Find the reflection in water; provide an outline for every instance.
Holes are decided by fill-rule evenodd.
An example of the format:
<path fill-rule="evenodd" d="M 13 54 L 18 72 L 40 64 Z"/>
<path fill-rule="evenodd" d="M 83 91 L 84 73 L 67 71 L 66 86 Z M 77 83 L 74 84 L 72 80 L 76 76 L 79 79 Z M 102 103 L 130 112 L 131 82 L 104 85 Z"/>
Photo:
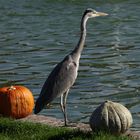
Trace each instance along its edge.
<path fill-rule="evenodd" d="M 26 86 L 31 89 L 34 95 L 35 99 L 38 97 L 41 88 L 48 75 L 55 65 L 62 60 L 62 58 L 74 48 L 79 38 L 79 27 L 81 15 L 84 10 L 92 5 L 99 11 L 104 11 L 110 14 L 107 18 L 97 18 L 93 21 L 89 20 L 87 28 L 87 38 L 85 47 L 80 62 L 80 66 L 78 78 L 71 90 L 68 99 L 68 104 L 69 117 L 74 121 L 82 121 L 87 122 L 92 111 L 102 102 L 106 100 L 112 100 L 124 104 L 132 112 L 134 121 L 133 128 L 140 129 L 139 117 L 140 117 L 140 95 L 139 91 L 140 73 L 139 71 L 140 67 L 140 57 L 139 53 L 140 49 L 140 29 L 139 3 L 136 3 L 136 0 L 132 2 L 128 1 L 119 1 L 115 2 L 109 1 L 105 2 L 95 1 L 76 1 L 70 2 L 61 0 L 61 2 L 47 1 L 40 1 L 42 2 L 32 1 L 28 2 L 24 0 L 19 3 L 1 0 L 0 11 L 0 25 L 1 29 L 0 36 L 0 45 L 1 49 L 0 54 L 0 86 L 15 84 L 21 84 Z M 47 115 L 54 116 L 62 119 L 63 117 L 59 107 L 59 99 L 56 99 L 53 103 L 52 109 L 45 109 L 40 113 Z"/>

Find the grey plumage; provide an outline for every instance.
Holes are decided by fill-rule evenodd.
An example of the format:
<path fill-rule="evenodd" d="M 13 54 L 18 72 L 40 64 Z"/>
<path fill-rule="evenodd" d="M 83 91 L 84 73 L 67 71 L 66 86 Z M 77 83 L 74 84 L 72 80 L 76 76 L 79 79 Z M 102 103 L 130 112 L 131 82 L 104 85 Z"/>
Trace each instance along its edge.
<path fill-rule="evenodd" d="M 51 102 L 57 97 L 61 96 L 61 103 L 60 103 L 62 111 L 64 115 L 65 127 L 67 124 L 66 103 L 67 96 L 70 88 L 74 83 L 77 77 L 77 73 L 79 66 L 79 60 L 84 46 L 86 35 L 86 23 L 89 17 L 90 18 L 98 16 L 104 16 L 108 14 L 104 13 L 98 12 L 92 9 L 87 9 L 84 13 L 81 22 L 81 34 L 80 39 L 77 45 L 72 52 L 65 57 L 61 62 L 57 64 L 48 77 L 42 88 L 41 92 L 38 99 L 37 100 L 35 106 L 35 111 L 34 109 L 35 114 L 39 113 L 43 108 L 43 107 Z"/>

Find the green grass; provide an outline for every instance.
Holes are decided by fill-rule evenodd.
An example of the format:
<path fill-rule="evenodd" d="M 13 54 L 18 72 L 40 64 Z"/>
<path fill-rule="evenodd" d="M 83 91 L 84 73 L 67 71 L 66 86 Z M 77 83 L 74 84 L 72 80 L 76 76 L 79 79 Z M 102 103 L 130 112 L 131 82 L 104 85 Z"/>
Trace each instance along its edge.
<path fill-rule="evenodd" d="M 101 132 L 97 134 L 98 133 L 94 134 L 89 132 L 83 132 L 79 130 L 72 130 L 64 127 L 60 127 L 56 128 L 45 125 L 32 123 L 30 122 L 23 122 L 17 121 L 10 119 L 4 118 L 0 118 L 0 140 L 130 140 L 130 138 L 121 136 L 114 136 L 109 134 L 101 133 Z"/>

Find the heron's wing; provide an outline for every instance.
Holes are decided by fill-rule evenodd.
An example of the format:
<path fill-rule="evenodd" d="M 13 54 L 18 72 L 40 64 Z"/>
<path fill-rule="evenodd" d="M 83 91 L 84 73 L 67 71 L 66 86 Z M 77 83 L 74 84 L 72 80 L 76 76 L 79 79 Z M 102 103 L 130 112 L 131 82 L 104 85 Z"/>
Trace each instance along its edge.
<path fill-rule="evenodd" d="M 43 98 L 43 99 L 46 104 L 50 103 L 53 99 L 59 96 L 68 90 L 73 84 L 74 83 L 77 76 L 77 68 L 78 70 L 76 63 L 75 63 L 70 55 L 69 55 L 65 57 L 64 60 L 57 65 L 50 74 L 43 86 L 43 87 L 40 94 L 39 98 Z"/>

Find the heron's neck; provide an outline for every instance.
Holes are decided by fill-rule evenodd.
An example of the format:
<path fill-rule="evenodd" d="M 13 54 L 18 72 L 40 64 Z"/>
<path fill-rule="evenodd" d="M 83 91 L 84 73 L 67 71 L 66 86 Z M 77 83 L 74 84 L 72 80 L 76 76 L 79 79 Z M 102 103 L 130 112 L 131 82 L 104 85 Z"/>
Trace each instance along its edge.
<path fill-rule="evenodd" d="M 79 41 L 77 45 L 72 52 L 72 55 L 79 59 L 82 51 L 84 47 L 86 36 L 86 25 L 88 18 L 87 16 L 83 16 L 83 17 L 81 21 L 81 35 Z"/>

